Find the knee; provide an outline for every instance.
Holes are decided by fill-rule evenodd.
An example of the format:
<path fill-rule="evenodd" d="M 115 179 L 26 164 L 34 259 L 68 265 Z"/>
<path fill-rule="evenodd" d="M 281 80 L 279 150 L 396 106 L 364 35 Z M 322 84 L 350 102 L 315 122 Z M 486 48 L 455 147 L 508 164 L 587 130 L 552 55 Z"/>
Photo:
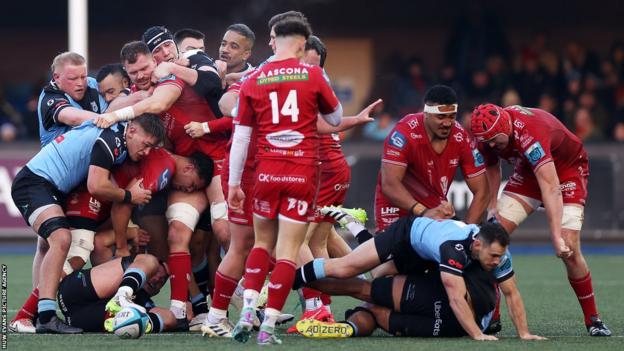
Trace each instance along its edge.
<path fill-rule="evenodd" d="M 138 255 L 137 255 L 134 261 L 137 265 L 141 266 L 141 268 L 147 273 L 145 274 L 150 274 L 156 271 L 158 267 L 159 263 L 158 259 L 154 256 L 149 254 L 140 254 Z"/>
<path fill-rule="evenodd" d="M 69 251 L 71 244 L 71 235 L 69 230 L 64 230 L 60 229 L 62 230 L 57 230 L 51 235 L 47 238 L 50 248 L 53 250 L 59 250 L 66 253 Z"/>
<path fill-rule="evenodd" d="M 192 233 L 190 228 L 186 225 L 181 222 L 177 221 L 172 221 L 169 226 L 168 237 L 168 241 L 169 245 L 183 245 L 181 244 L 189 245 Z"/>

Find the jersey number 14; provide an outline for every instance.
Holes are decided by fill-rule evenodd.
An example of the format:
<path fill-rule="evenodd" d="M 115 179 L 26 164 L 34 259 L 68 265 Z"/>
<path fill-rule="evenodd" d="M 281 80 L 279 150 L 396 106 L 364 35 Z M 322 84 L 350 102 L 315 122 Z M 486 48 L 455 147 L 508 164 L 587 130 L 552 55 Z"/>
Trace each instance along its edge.
<path fill-rule="evenodd" d="M 279 109 L 278 98 L 278 94 L 274 91 L 269 93 L 269 97 L 271 101 L 272 115 L 272 124 L 279 124 L 280 114 L 284 116 L 290 116 L 293 123 L 298 122 L 298 118 L 299 112 L 297 101 L 297 90 L 290 90 L 282 107 L 281 110 Z"/>

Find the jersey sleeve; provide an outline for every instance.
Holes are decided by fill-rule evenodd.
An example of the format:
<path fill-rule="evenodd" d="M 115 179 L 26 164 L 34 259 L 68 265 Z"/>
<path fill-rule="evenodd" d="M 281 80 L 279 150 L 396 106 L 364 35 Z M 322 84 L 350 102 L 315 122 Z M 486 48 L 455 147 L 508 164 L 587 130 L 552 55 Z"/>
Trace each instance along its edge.
<path fill-rule="evenodd" d="M 313 71 L 315 75 L 315 78 L 320 86 L 318 98 L 319 112 L 325 115 L 329 114 L 335 111 L 339 104 L 339 101 L 336 96 L 333 90 L 326 79 L 323 76 L 322 72 L 319 68 L 315 67 Z"/>
<path fill-rule="evenodd" d="M 472 139 L 464 132 L 462 132 L 464 137 L 462 142 L 460 142 L 460 166 L 465 178 L 470 178 L 475 177 L 484 173 L 485 171 L 485 163 L 483 155 L 479 152 L 473 139 Z"/>
<path fill-rule="evenodd" d="M 183 90 L 185 85 L 185 83 L 174 75 L 170 75 L 168 76 L 163 78 L 158 81 L 156 87 L 167 85 L 173 85 L 177 87 L 181 90 Z"/>
<path fill-rule="evenodd" d="M 157 149 L 159 150 L 154 150 L 145 158 L 141 162 L 141 166 L 140 177 L 143 178 L 143 186 L 144 188 L 153 192 L 157 192 L 164 189 L 170 182 L 175 171 L 175 163 L 169 154 L 164 149 Z"/>
<path fill-rule="evenodd" d="M 236 115 L 233 122 L 235 124 L 249 126 L 253 126 L 254 113 L 251 107 L 250 98 L 248 94 L 249 89 L 252 88 L 251 80 L 246 80 L 242 85 L 239 93 L 238 100 L 236 108 Z"/>
<path fill-rule="evenodd" d="M 459 276 L 463 275 L 463 271 L 468 262 L 468 257 L 463 244 L 459 241 L 450 240 L 440 244 L 440 256 L 439 269 L 441 272 L 445 272 Z"/>
<path fill-rule="evenodd" d="M 38 108 L 38 113 L 44 129 L 48 130 L 56 124 L 64 125 L 58 119 L 59 113 L 65 108 L 73 106 L 64 94 L 60 92 L 44 91 L 40 100 Z"/>
<path fill-rule="evenodd" d="M 507 249 L 505 253 L 501 258 L 500 264 L 493 270 L 493 273 L 498 282 L 500 283 L 514 276 L 514 273 L 512 261 L 512 257 L 508 249 Z"/>
<path fill-rule="evenodd" d="M 397 124 L 393 130 L 389 133 L 384 142 L 384 145 L 382 157 L 382 162 L 393 164 L 406 167 L 409 163 L 409 156 L 411 152 L 411 148 L 406 136 L 410 134 L 403 124 Z"/>
<path fill-rule="evenodd" d="M 483 158 L 484 164 L 486 167 L 493 166 L 497 165 L 499 162 L 499 156 L 491 149 L 485 145 L 481 143 L 479 143 L 476 149 L 480 153 Z"/>
<path fill-rule="evenodd" d="M 545 137 L 541 131 L 539 132 L 529 132 L 529 135 L 535 135 L 533 141 L 525 146 L 522 145 L 525 143 L 516 143 L 521 155 L 528 163 L 534 172 L 535 172 L 543 165 L 553 160 L 550 148 L 550 138 L 546 135 Z"/>
<path fill-rule="evenodd" d="M 111 139 L 115 140 L 114 139 L 114 133 L 109 129 L 105 129 L 101 134 L 96 141 L 92 148 L 90 165 L 97 166 L 106 169 L 111 170 L 114 164 L 115 160 L 114 151 L 115 147 L 114 140 L 111 144 Z"/>

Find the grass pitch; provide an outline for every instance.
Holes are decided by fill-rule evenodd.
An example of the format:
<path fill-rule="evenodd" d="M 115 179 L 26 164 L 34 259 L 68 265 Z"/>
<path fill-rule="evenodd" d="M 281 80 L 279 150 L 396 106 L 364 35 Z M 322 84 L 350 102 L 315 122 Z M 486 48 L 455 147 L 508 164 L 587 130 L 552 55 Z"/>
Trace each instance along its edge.
<path fill-rule="evenodd" d="M 503 331 L 499 334 L 500 340 L 496 342 L 476 342 L 466 338 L 452 339 L 393 338 L 380 331 L 372 337 L 335 340 L 316 340 L 282 334 L 284 344 L 274 348 L 305 351 L 318 350 L 373 350 L 378 351 L 401 350 L 550 350 L 566 351 L 577 350 L 624 350 L 624 272 L 619 270 L 624 264 L 624 256 L 587 256 L 591 268 L 598 306 L 603 318 L 614 334 L 612 338 L 592 338 L 588 336 L 582 321 L 582 314 L 577 301 L 566 279 L 563 265 L 553 256 L 525 256 L 515 255 L 514 262 L 516 273 L 527 310 L 530 330 L 535 334 L 547 336 L 549 341 L 526 342 L 516 339 L 515 331 L 503 305 Z M 43 351 L 70 350 L 150 350 L 185 350 L 226 350 L 259 349 L 252 338 L 248 344 L 240 344 L 234 341 L 203 338 L 199 334 L 181 333 L 158 335 L 148 335 L 136 340 L 122 340 L 113 335 L 99 334 L 87 334 L 71 336 L 47 335 L 8 335 L 8 350 L 39 350 Z M 8 321 L 12 318 L 30 291 L 32 256 L 0 256 L 0 263 L 8 265 Z M 335 298 L 332 307 L 337 319 L 341 318 L 345 309 L 355 306 L 355 300 L 348 298 Z M 297 299 L 292 294 L 284 311 L 298 315 Z M 159 305 L 167 306 L 168 290 L 164 290 L 155 300 Z M 232 319 L 236 321 L 237 311 L 231 310 Z"/>

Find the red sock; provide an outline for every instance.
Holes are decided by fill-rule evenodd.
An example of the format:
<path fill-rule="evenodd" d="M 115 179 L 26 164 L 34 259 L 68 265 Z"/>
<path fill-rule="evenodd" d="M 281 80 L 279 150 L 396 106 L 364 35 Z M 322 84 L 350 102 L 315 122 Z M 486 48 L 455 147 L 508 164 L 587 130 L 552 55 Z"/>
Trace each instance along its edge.
<path fill-rule="evenodd" d="M 237 286 L 238 282 L 233 278 L 227 276 L 217 271 L 215 275 L 215 286 L 211 306 L 212 307 L 222 310 L 227 310 L 232 296 Z"/>
<path fill-rule="evenodd" d="M 260 292 L 268 273 L 270 254 L 265 249 L 256 247 L 251 250 L 246 262 L 244 278 L 244 289 L 251 289 Z"/>
<path fill-rule="evenodd" d="M 321 300 L 323 304 L 323 305 L 327 306 L 331 305 L 332 301 L 331 296 L 323 293 L 321 295 Z"/>
<path fill-rule="evenodd" d="M 275 258 L 271 256 L 269 259 L 270 260 L 269 263 L 269 267 L 268 271 L 271 272 L 274 270 L 276 264 L 276 260 Z"/>
<path fill-rule="evenodd" d="M 277 260 L 273 273 L 271 274 L 268 292 L 267 308 L 272 308 L 281 311 L 285 303 L 294 281 L 295 271 L 296 267 L 295 263 L 289 260 Z"/>
<path fill-rule="evenodd" d="M 317 290 L 305 287 L 304 287 L 300 290 L 302 290 L 302 294 L 304 299 L 319 298 L 321 298 L 321 292 Z"/>
<path fill-rule="evenodd" d="M 495 284 L 496 294 L 496 300 L 495 309 L 493 313 L 492 320 L 500 320 L 500 304 L 501 300 L 500 289 L 498 285 L 499 284 Z"/>
<path fill-rule="evenodd" d="M 170 277 L 171 291 L 171 300 L 176 300 L 184 302 L 188 300 L 188 285 L 190 281 L 190 276 L 192 271 L 191 266 L 191 257 L 189 253 L 185 252 L 171 252 L 168 258 L 168 264 L 171 275 Z"/>
<path fill-rule="evenodd" d="M 39 291 L 36 287 L 31 293 L 21 308 L 16 315 L 13 320 L 14 321 L 21 319 L 29 319 L 34 320 L 35 315 L 37 312 L 37 308 L 39 296 Z"/>
<path fill-rule="evenodd" d="M 591 323 L 590 317 L 594 316 L 598 316 L 592 284 L 591 276 L 589 272 L 585 277 L 579 279 L 575 279 L 568 277 L 571 286 L 576 294 L 582 309 L 584 316 L 585 321 L 585 325 L 590 325 Z"/>

